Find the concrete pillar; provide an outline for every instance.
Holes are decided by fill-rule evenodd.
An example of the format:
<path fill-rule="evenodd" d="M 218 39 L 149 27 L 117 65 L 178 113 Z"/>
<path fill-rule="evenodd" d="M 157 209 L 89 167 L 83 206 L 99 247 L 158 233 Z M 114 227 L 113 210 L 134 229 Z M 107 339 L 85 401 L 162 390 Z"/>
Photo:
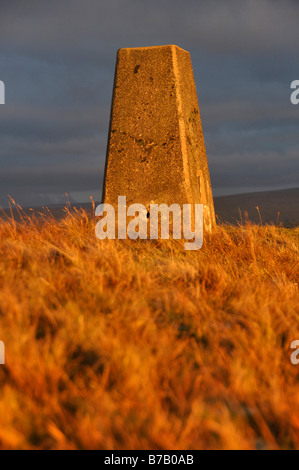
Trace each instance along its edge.
<path fill-rule="evenodd" d="M 204 230 L 211 232 L 216 223 L 210 178 L 191 60 L 189 53 L 174 45 L 156 47 L 128 48 L 118 50 L 112 105 L 103 194 L 103 202 L 117 205 L 118 195 L 127 197 L 127 204 L 139 203 L 149 207 L 150 203 L 162 204 L 204 204 Z"/>

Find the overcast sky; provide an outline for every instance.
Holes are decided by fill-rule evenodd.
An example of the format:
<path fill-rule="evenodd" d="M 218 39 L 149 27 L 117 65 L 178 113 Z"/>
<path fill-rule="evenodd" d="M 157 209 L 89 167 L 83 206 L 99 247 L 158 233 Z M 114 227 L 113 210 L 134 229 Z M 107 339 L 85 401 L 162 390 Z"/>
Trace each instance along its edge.
<path fill-rule="evenodd" d="M 6 104 L 0 106 L 0 205 L 7 206 L 7 193 L 24 206 L 65 202 L 65 191 L 74 199 L 85 201 L 90 194 L 99 201 L 102 184 L 116 53 L 118 48 L 175 44 L 191 52 L 214 195 L 265 189 L 299 187 L 299 107 L 290 103 L 290 85 L 293 80 L 299 80 L 299 1 L 282 0 L 214 0 L 152 0 L 148 2 L 135 0 L 0 0 L 0 78 L 6 85 Z"/>

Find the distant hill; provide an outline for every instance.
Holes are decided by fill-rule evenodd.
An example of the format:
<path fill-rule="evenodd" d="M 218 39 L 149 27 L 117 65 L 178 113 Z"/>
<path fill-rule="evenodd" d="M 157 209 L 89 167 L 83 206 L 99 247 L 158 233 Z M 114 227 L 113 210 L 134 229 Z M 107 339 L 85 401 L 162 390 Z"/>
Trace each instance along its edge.
<path fill-rule="evenodd" d="M 277 221 L 287 227 L 299 225 L 299 188 L 283 190 L 250 193 L 217 197 L 214 198 L 215 210 L 217 217 L 217 223 L 223 222 L 224 223 L 237 224 L 241 222 L 245 222 L 247 218 L 254 223 L 259 223 L 260 219 L 256 207 L 258 207 L 260 212 L 263 223 L 268 223 L 277 224 Z M 52 205 L 48 208 L 55 218 L 59 219 L 65 215 L 65 210 L 63 205 Z M 78 203 L 70 205 L 72 207 L 81 208 L 91 213 L 92 209 L 91 203 Z M 33 213 L 37 214 L 45 212 L 46 208 L 35 208 L 34 210 L 24 209 L 25 213 Z M 13 209 L 14 217 L 18 218 L 17 211 Z M 5 209 L 5 213 L 10 214 L 9 210 Z"/>
<path fill-rule="evenodd" d="M 218 221 L 228 222 L 234 224 L 240 222 L 242 217 L 243 223 L 247 214 L 250 221 L 257 223 L 260 221 L 258 212 L 256 208 L 258 206 L 263 223 L 272 223 L 276 224 L 277 220 L 285 226 L 290 226 L 299 225 L 299 187 L 292 189 L 261 192 L 250 193 L 218 197 L 214 198 L 215 210 L 218 217 Z"/>

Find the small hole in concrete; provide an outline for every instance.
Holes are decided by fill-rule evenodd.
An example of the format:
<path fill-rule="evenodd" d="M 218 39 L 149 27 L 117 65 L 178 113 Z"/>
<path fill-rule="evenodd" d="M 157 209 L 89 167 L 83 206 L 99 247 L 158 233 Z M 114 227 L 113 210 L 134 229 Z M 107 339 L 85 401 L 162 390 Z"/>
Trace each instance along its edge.
<path fill-rule="evenodd" d="M 201 178 L 202 177 L 198 176 L 198 182 L 199 190 L 200 200 L 202 196 L 201 189 Z"/>

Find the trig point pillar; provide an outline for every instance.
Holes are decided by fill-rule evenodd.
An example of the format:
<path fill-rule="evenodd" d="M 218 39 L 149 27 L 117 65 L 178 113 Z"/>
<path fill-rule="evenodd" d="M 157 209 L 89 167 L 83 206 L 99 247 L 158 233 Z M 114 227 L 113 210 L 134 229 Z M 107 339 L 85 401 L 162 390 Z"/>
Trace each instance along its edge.
<path fill-rule="evenodd" d="M 103 195 L 103 202 L 117 206 L 119 196 L 127 196 L 127 204 L 139 203 L 147 207 L 151 204 L 190 204 L 204 204 L 204 229 L 211 232 L 215 224 L 215 214 L 208 166 L 190 54 L 176 45 L 165 46 L 122 49 L 118 50 L 113 96 Z"/>

